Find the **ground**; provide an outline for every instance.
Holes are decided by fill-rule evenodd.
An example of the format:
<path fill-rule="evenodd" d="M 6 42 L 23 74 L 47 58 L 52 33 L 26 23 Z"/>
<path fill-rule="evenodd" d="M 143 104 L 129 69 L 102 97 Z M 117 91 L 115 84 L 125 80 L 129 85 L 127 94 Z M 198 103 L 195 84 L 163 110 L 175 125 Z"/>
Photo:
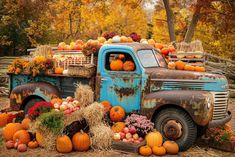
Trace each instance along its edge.
<path fill-rule="evenodd" d="M 28 151 L 23 153 L 19 153 L 15 150 L 8 150 L 6 149 L 3 141 L 1 137 L 0 144 L 0 157 L 13 157 L 17 156 L 21 157 L 29 157 L 27 156 L 34 157 L 43 157 L 47 156 L 54 157 L 73 156 L 92 157 L 129 157 L 140 156 L 136 154 L 126 154 L 118 152 L 114 150 L 105 151 L 101 151 L 95 150 L 96 151 L 91 150 L 87 152 L 74 152 L 67 154 L 62 154 L 55 151 L 49 151 L 41 148 L 35 149 L 28 149 Z M 234 157 L 235 155 L 234 153 L 231 153 L 218 150 L 206 147 L 200 147 L 196 145 L 193 146 L 193 147 L 188 150 L 184 152 L 181 152 L 177 155 L 165 155 L 168 156 L 173 157 L 177 156 L 188 157 Z M 229 109 L 231 110 L 233 115 L 234 115 L 232 119 L 229 123 L 232 127 L 235 132 L 235 109 L 234 107 L 235 103 L 235 99 L 232 99 L 230 103 Z M 0 97 L 0 110 L 8 106 L 8 98 L 6 97 Z"/>

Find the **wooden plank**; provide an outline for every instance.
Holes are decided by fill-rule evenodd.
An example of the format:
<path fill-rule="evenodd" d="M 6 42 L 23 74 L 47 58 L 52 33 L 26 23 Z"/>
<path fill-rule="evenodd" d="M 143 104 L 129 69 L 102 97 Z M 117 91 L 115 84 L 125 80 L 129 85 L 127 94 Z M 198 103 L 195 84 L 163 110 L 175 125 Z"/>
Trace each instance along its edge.
<path fill-rule="evenodd" d="M 142 145 L 146 145 L 146 141 L 145 140 L 140 143 L 138 144 L 131 143 L 129 142 L 115 141 L 112 142 L 112 148 L 122 152 L 137 153 L 138 153 L 139 147 L 144 146 Z"/>

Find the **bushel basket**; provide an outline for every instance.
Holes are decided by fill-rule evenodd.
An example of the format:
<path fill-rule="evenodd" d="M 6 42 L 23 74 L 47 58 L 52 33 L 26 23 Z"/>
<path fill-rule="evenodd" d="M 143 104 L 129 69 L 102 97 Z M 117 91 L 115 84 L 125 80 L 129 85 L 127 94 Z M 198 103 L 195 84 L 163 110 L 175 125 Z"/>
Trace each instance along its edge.
<path fill-rule="evenodd" d="M 96 67 L 94 65 L 90 65 L 91 64 L 87 65 L 69 65 L 68 68 L 68 75 L 74 76 L 89 77 L 87 78 L 94 76 L 95 74 Z"/>

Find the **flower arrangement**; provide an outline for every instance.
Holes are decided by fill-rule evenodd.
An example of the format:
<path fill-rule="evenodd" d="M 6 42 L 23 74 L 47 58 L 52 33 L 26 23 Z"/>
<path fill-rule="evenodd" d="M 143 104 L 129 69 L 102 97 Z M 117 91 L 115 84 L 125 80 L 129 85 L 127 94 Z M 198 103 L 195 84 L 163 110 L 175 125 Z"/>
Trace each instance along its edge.
<path fill-rule="evenodd" d="M 154 129 L 154 124 L 149 120 L 148 120 L 146 116 L 144 116 L 136 114 L 132 114 L 126 117 L 128 118 L 125 119 L 125 123 L 129 128 L 131 127 L 135 127 L 137 131 L 138 134 L 143 136 L 146 135 L 146 134 Z"/>
<path fill-rule="evenodd" d="M 28 115 L 31 119 L 35 119 L 39 116 L 44 113 L 50 112 L 52 110 L 53 106 L 50 102 L 47 102 L 43 101 L 41 102 L 36 102 L 34 106 L 31 107 L 28 111 Z"/>
<path fill-rule="evenodd" d="M 27 72 L 29 67 L 29 61 L 26 61 L 28 60 L 21 58 L 17 58 L 19 59 L 15 59 L 12 64 L 8 66 L 8 72 L 10 73 L 19 74 L 25 72 Z"/>
<path fill-rule="evenodd" d="M 88 42 L 83 45 L 82 50 L 83 54 L 86 56 L 88 56 L 92 54 L 92 53 L 96 55 L 98 54 L 99 50 L 102 45 L 102 43 L 101 43 L 97 40 L 88 40 Z"/>
<path fill-rule="evenodd" d="M 118 34 L 114 32 L 107 32 L 103 34 L 103 37 L 107 40 L 112 38 Z"/>
<path fill-rule="evenodd" d="M 140 42 L 141 38 L 141 36 L 134 32 L 130 34 L 130 38 L 131 37 L 133 41 L 138 42 Z"/>
<path fill-rule="evenodd" d="M 34 77 L 39 74 L 42 73 L 44 73 L 46 70 L 46 65 L 45 67 L 46 59 L 46 58 L 42 56 L 38 56 L 34 57 L 30 64 L 30 72 L 32 73 L 33 77 Z"/>
<path fill-rule="evenodd" d="M 209 138 L 210 139 L 214 140 L 215 141 L 220 143 L 224 141 L 229 141 L 233 135 L 233 131 L 231 127 L 229 125 L 225 124 L 226 125 L 214 128 L 209 128 L 206 133 L 206 134 Z"/>

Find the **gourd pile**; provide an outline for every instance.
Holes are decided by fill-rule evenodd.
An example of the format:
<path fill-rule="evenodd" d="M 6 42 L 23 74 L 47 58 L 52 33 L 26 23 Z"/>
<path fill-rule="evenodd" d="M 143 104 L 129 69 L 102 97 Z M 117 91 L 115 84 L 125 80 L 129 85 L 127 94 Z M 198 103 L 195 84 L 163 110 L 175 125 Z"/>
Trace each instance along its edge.
<path fill-rule="evenodd" d="M 179 60 L 180 61 L 173 62 L 169 62 L 168 65 L 168 69 L 175 70 L 175 69 L 178 70 L 192 71 L 201 72 L 205 72 L 205 70 L 206 72 L 205 67 L 201 66 L 195 66 L 191 65 Z"/>

